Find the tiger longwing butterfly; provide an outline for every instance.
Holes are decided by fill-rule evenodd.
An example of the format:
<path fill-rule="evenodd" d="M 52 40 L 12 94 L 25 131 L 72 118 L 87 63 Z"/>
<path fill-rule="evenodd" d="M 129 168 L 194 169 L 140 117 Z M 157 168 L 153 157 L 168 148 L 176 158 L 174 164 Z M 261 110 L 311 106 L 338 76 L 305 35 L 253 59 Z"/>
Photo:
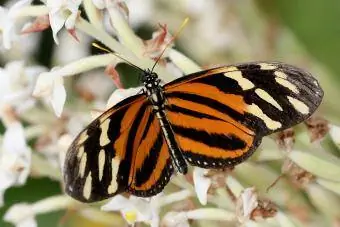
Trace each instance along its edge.
<path fill-rule="evenodd" d="M 204 168 L 222 168 L 235 166 L 248 158 L 260 144 L 263 136 L 288 128 L 305 120 L 318 108 L 323 96 L 323 91 L 316 80 L 309 73 L 290 65 L 272 62 L 259 62 L 225 66 L 198 72 L 175 80 L 162 86 L 156 74 L 149 70 L 143 71 L 142 80 L 144 87 L 143 92 L 123 100 L 102 114 L 78 135 L 68 150 L 64 167 L 64 176 L 66 192 L 75 199 L 85 202 L 95 202 L 111 197 L 121 192 L 128 192 L 136 196 L 145 197 L 156 195 L 165 187 L 174 171 L 185 174 L 188 168 L 188 164 Z"/>

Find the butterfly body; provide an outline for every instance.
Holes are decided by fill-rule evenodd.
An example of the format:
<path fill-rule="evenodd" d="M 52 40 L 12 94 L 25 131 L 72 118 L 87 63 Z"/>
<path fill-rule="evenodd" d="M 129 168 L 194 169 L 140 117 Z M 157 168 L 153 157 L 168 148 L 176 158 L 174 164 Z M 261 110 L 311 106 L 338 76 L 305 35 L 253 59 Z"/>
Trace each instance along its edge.
<path fill-rule="evenodd" d="M 128 192 L 137 196 L 147 197 L 159 193 L 169 181 L 174 169 L 182 174 L 187 172 L 188 164 L 205 168 L 212 168 L 216 169 L 235 166 L 249 157 L 259 145 L 263 136 L 288 128 L 305 120 L 314 112 L 321 102 L 324 93 L 318 83 L 309 73 L 290 65 L 272 62 L 257 62 L 219 67 L 199 72 L 178 79 L 161 86 L 157 75 L 149 70 L 143 71 L 142 81 L 144 85 L 143 93 L 128 98 L 117 104 L 105 112 L 95 120 L 77 136 L 67 152 L 64 170 L 65 189 L 68 194 L 82 202 L 92 202 L 102 200 L 123 192 Z"/>
<path fill-rule="evenodd" d="M 144 73 L 143 71 L 142 80 L 146 91 L 144 91 L 148 98 L 153 109 L 152 114 L 154 114 L 158 120 L 165 140 L 166 141 L 173 164 L 176 168 L 179 173 L 186 174 L 188 169 L 186 162 L 176 141 L 175 136 L 170 123 L 166 115 L 165 109 L 166 101 L 164 96 L 164 92 L 157 75 L 151 71 L 147 69 Z"/>

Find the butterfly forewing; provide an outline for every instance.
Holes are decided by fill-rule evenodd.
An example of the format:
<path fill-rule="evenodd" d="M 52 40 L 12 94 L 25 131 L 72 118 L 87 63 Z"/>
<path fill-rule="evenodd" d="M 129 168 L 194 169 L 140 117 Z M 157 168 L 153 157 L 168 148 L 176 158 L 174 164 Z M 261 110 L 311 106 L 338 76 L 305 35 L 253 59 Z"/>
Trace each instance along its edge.
<path fill-rule="evenodd" d="M 196 73 L 176 80 L 164 86 L 167 103 L 166 107 L 169 120 L 176 135 L 176 139 L 188 162 L 194 165 L 207 168 L 218 168 L 232 166 L 241 162 L 252 154 L 261 141 L 262 137 L 269 134 L 292 126 L 308 118 L 315 110 L 321 102 L 323 93 L 316 80 L 307 73 L 293 66 L 277 63 L 250 63 L 221 67 Z"/>
<path fill-rule="evenodd" d="M 145 95 L 137 95 L 127 99 L 105 112 L 78 135 L 68 151 L 64 168 L 64 175 L 66 187 L 66 192 L 73 197 L 84 202 L 92 202 L 102 200 L 110 197 L 120 192 L 127 191 L 140 196 L 150 196 L 158 193 L 167 183 L 173 170 L 172 170 L 167 149 L 164 145 L 163 138 L 159 131 L 159 125 L 154 121 L 156 120 L 153 116 L 151 107 L 147 102 Z"/>

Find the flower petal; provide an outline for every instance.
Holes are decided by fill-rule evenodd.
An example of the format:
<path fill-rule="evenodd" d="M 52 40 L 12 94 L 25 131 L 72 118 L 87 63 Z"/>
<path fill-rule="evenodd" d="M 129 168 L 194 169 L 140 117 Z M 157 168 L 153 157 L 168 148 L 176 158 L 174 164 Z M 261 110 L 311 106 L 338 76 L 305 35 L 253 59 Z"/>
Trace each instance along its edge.
<path fill-rule="evenodd" d="M 137 88 L 121 89 L 116 89 L 111 95 L 107 103 L 107 108 L 109 108 L 115 105 L 119 102 L 131 96 L 135 95 L 140 92 L 141 92 L 143 88 L 141 87 L 135 87 Z"/>
<path fill-rule="evenodd" d="M 58 39 L 57 34 L 61 29 L 64 25 L 66 20 L 63 15 L 62 12 L 55 10 L 57 11 L 50 11 L 49 14 L 50 23 L 53 34 L 53 38 L 54 38 L 56 44 L 59 44 L 59 40 Z"/>
<path fill-rule="evenodd" d="M 207 193 L 209 188 L 211 184 L 211 179 L 210 179 L 204 176 L 207 174 L 208 170 L 197 167 L 195 167 L 193 173 L 193 179 L 195 187 L 195 190 L 199 200 L 202 205 L 206 205 L 207 203 Z"/>
<path fill-rule="evenodd" d="M 37 225 L 31 205 L 30 205 L 23 203 L 19 203 L 21 204 L 16 204 L 9 208 L 9 209 L 4 216 L 4 220 L 8 222 L 10 222 L 18 227 L 36 227 Z"/>
<path fill-rule="evenodd" d="M 101 207 L 101 210 L 106 211 L 118 211 L 122 209 L 127 207 L 131 207 L 132 205 L 128 199 L 121 195 L 116 195 L 107 203 Z"/>
<path fill-rule="evenodd" d="M 54 87 L 51 98 L 50 100 L 56 116 L 60 117 L 66 100 L 66 91 L 63 84 L 63 78 L 58 76 L 54 82 Z"/>
<path fill-rule="evenodd" d="M 34 89 L 32 95 L 35 97 L 44 97 L 48 96 L 52 94 L 53 86 L 53 80 L 51 76 L 47 73 L 41 73 L 38 78 Z"/>

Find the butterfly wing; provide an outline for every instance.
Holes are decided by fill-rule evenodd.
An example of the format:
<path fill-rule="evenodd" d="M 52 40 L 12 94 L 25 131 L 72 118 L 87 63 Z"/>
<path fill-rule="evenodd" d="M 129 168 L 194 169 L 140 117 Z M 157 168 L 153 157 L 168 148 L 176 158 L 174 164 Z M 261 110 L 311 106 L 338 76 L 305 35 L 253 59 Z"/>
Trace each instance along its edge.
<path fill-rule="evenodd" d="M 172 160 L 171 159 L 167 144 L 162 133 L 158 119 L 155 116 L 151 110 L 147 123 L 146 129 L 143 134 L 144 135 L 139 134 L 141 137 L 137 146 L 133 159 L 134 160 L 133 167 L 130 172 L 130 177 L 129 192 L 137 196 L 143 197 L 147 197 L 155 195 L 162 191 L 165 186 L 168 182 L 173 172 Z"/>
<path fill-rule="evenodd" d="M 121 192 L 127 191 L 140 196 L 149 196 L 158 193 L 168 182 L 173 171 L 167 149 L 161 136 L 150 106 L 144 95 L 136 95 L 124 100 L 105 112 L 95 120 L 84 130 L 78 135 L 70 147 L 67 153 L 64 166 L 64 175 L 65 189 L 68 194 L 78 200 L 85 202 L 93 202 L 103 200 Z"/>
<path fill-rule="evenodd" d="M 276 131 L 288 128 L 306 119 L 314 112 L 321 102 L 324 93 L 316 80 L 307 73 L 300 69 L 289 65 L 278 63 L 249 63 L 216 68 L 192 74 L 169 83 L 164 86 L 165 94 L 167 101 L 166 110 L 173 129 L 176 135 L 176 139 L 187 161 L 193 165 L 202 167 L 217 168 L 236 165 L 251 155 L 261 141 L 262 137 Z"/>

